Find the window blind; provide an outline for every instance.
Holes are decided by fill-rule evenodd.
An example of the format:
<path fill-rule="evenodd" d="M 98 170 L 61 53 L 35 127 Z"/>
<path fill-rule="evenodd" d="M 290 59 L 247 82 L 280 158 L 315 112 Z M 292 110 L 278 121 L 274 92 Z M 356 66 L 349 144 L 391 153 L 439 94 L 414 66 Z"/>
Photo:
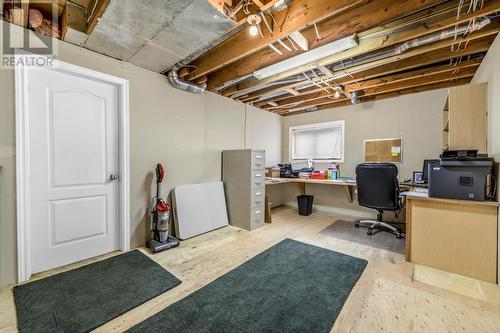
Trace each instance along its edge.
<path fill-rule="evenodd" d="M 293 145 L 294 149 L 293 154 L 293 159 L 334 159 L 339 160 L 343 158 L 342 153 L 343 141 L 343 130 L 342 126 L 336 125 L 334 126 L 313 128 L 297 129 L 293 130 Z"/>

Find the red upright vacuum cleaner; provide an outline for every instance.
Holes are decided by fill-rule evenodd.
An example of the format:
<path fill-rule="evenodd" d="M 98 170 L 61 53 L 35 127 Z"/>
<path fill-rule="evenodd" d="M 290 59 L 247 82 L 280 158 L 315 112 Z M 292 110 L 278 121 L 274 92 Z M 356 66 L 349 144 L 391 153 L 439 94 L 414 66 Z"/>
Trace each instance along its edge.
<path fill-rule="evenodd" d="M 179 246 L 179 241 L 174 237 L 169 235 L 169 226 L 171 209 L 169 204 L 162 198 L 161 185 L 164 178 L 164 170 L 161 164 L 159 162 L 156 167 L 157 191 L 156 197 L 152 198 L 151 227 L 152 239 L 147 242 L 147 246 L 155 253 Z"/>

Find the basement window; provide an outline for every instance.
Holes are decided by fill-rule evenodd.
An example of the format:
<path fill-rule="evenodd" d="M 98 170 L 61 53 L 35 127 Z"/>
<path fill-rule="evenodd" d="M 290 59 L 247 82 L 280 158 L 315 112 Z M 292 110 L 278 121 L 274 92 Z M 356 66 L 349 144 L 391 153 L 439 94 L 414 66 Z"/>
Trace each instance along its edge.
<path fill-rule="evenodd" d="M 311 159 L 318 162 L 344 162 L 345 120 L 337 121 L 289 127 L 290 156 L 291 160 L 307 160 Z"/>

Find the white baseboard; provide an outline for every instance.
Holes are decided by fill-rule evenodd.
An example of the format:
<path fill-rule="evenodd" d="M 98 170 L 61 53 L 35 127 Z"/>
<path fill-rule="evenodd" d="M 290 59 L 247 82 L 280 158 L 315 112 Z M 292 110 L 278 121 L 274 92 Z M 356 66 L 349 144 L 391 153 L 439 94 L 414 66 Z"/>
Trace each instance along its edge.
<path fill-rule="evenodd" d="M 359 218 L 366 218 L 373 219 L 376 214 L 375 214 L 361 210 L 341 208 L 340 207 L 321 205 L 313 204 L 313 211 L 318 211 L 338 214 L 343 215 L 351 216 Z M 283 205 L 289 206 L 297 208 L 297 202 L 289 201 L 291 202 L 284 202 Z"/>

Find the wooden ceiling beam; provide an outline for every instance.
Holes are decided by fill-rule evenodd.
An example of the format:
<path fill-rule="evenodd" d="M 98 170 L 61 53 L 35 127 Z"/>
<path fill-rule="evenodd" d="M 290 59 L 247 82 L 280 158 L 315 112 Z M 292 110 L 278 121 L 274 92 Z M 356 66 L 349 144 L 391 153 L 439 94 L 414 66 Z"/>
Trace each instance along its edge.
<path fill-rule="evenodd" d="M 456 40 L 450 39 L 441 41 L 415 48 L 399 54 L 368 63 L 348 68 L 344 71 L 345 75 L 336 79 L 335 82 L 340 83 L 346 80 L 349 84 L 360 80 L 354 77 L 357 73 L 372 69 L 399 62 L 406 59 L 411 59 L 416 62 L 413 67 L 414 68 L 420 66 L 425 59 L 420 60 L 420 57 L 433 51 L 450 48 L 452 46 L 462 43 L 462 47 L 467 45 L 466 50 L 470 47 L 471 44 L 475 44 L 475 41 L 482 40 L 484 44 L 483 48 L 487 45 L 486 51 L 491 44 L 490 42 L 497 34 L 500 29 L 499 21 L 493 21 L 490 25 L 463 38 L 461 37 Z M 244 82 L 237 87 L 241 89 L 245 89 L 249 87 Z M 453 54 L 461 54 L 460 49 L 450 53 L 449 57 L 453 57 Z M 301 82 L 294 83 L 293 86 L 299 86 L 309 81 L 305 80 Z M 341 74 L 340 70 L 334 74 Z M 436 61 L 431 59 L 431 63 Z"/>
<path fill-rule="evenodd" d="M 467 84 L 471 82 L 471 77 L 457 80 L 452 82 L 448 82 L 434 83 L 413 88 L 401 89 L 400 90 L 376 95 L 363 97 L 362 95 L 360 98 L 360 104 L 362 103 L 376 101 L 400 96 L 408 94 L 416 93 L 433 90 L 440 89 Z M 318 111 L 331 109 L 337 107 L 349 105 L 351 104 L 350 101 L 342 101 L 336 102 L 326 103 L 318 107 L 318 109 L 314 111 L 309 111 L 303 110 L 295 112 L 289 112 L 286 110 L 273 111 L 284 116 L 289 116 Z"/>
<path fill-rule="evenodd" d="M 413 73 L 409 73 L 407 80 L 400 82 L 392 83 L 392 82 L 373 88 L 364 90 L 362 95 L 363 97 L 407 89 L 427 85 L 457 80 L 472 77 L 477 69 L 477 67 L 473 67 L 471 68 L 467 68 L 457 73 L 449 72 L 440 72 L 424 77 L 412 77 Z M 291 109 L 298 107 L 310 107 L 319 106 L 332 101 L 332 94 L 326 94 L 322 97 L 315 97 L 315 99 L 298 101 L 303 103 L 298 104 L 294 103 L 288 103 L 292 98 L 281 103 L 280 102 L 279 108 Z"/>
<path fill-rule="evenodd" d="M 29 7 L 29 0 L 14 0 L 10 2 L 12 6 L 11 11 L 12 19 L 12 23 L 25 28 L 28 27 Z"/>
<path fill-rule="evenodd" d="M 470 60 L 466 60 L 455 66 L 445 65 L 431 67 L 409 72 L 398 72 L 400 73 L 384 76 L 380 76 L 374 79 L 349 84 L 345 87 L 345 91 L 349 93 L 356 90 L 372 88 L 391 82 L 397 82 L 420 76 L 425 76 L 443 72 L 448 72 L 473 67 L 477 68 L 481 64 L 482 58 L 477 58 Z M 325 92 L 323 88 L 319 88 L 315 86 L 301 91 L 301 95 L 296 97 L 288 95 L 279 96 L 256 102 L 253 100 L 249 100 L 257 107 L 263 107 L 269 103 L 270 101 L 283 105 L 300 101 L 300 99 L 307 100 L 315 99 L 331 95 L 331 94 Z"/>
<path fill-rule="evenodd" d="M 252 36 L 245 30 L 239 32 L 203 55 L 191 63 L 197 69 L 188 78 L 191 80 L 214 71 L 232 63 L 261 49 L 265 48 L 271 43 L 309 25 L 345 11 L 367 1 L 365 0 L 295 0 L 288 8 L 279 12 L 273 14 L 274 20 L 279 26 L 275 27 L 273 34 L 262 28 L 263 38 Z M 269 22 L 273 21 L 268 17 Z M 421 1 L 430 1 L 428 0 L 418 0 Z"/>
<path fill-rule="evenodd" d="M 395 33 L 387 35 L 384 28 L 379 28 L 378 38 L 375 38 L 377 32 L 372 32 L 368 35 L 364 34 L 360 34 L 360 38 L 366 38 L 361 40 L 358 46 L 349 50 L 315 61 L 313 65 L 316 67 L 327 65 L 379 50 L 386 47 L 400 44 L 410 40 L 448 29 L 455 29 L 456 25 L 468 26 L 471 20 L 477 19 L 500 11 L 500 0 L 494 0 L 481 9 L 469 14 L 462 15 L 457 20 L 456 13 L 451 12 L 452 16 L 445 19 L 435 21 L 436 18 L 420 22 L 417 26 L 411 26 L 410 30 L 407 22 L 405 30 L 398 29 Z M 300 73 L 303 68 L 298 68 L 282 73 L 273 76 L 266 79 L 267 83 Z M 436 14 L 430 9 L 429 11 L 432 16 Z M 441 12 L 441 5 L 433 9 L 440 9 Z M 449 3 L 444 6 L 449 9 Z M 411 17 L 410 22 L 415 19 Z M 419 12 L 416 16 L 421 15 Z M 498 24 L 499 22 L 492 22 Z"/>
<path fill-rule="evenodd" d="M 395 84 L 406 80 L 426 77 L 432 75 L 444 73 L 448 74 L 451 72 L 461 71 L 467 69 L 472 69 L 474 73 L 479 66 L 482 59 L 475 59 L 463 62 L 452 67 L 450 64 L 426 68 L 413 71 L 389 75 L 378 78 L 368 80 L 350 84 L 345 87 L 345 90 L 350 93 L 356 91 L 379 87 L 388 84 Z"/>
<path fill-rule="evenodd" d="M 398 45 L 392 43 L 397 40 L 402 43 L 408 40 L 422 36 L 422 29 L 411 29 L 410 31 L 396 34 L 392 37 L 386 37 L 383 35 L 380 37 L 367 39 L 365 42 L 361 41 L 359 46 L 328 58 L 328 60 L 315 62 L 317 65 L 337 62 L 343 60 L 371 52 L 381 50 L 383 45 Z M 297 74 L 301 70 L 294 70 L 263 80 L 252 78 L 244 82 L 239 85 L 239 90 L 243 90 L 253 88 L 253 87 L 264 86 L 270 82 L 280 79 L 284 77 Z M 425 48 L 431 48 L 448 43 L 453 42 L 452 38 L 438 42 L 426 45 L 401 53 L 401 57 L 407 57 L 419 52 Z M 485 31 L 491 31 L 491 27 L 494 26 L 498 27 L 498 20 L 493 20 L 491 24 L 480 30 L 471 34 L 470 36 L 480 36 Z M 494 0 L 496 8 L 500 9 L 500 0 Z M 458 22 L 462 22 L 466 18 L 461 18 Z M 488 12 L 494 7 L 487 7 Z M 447 22 L 446 28 L 450 28 L 448 26 L 451 22 Z M 465 41 L 461 36 L 458 40 Z M 475 13 L 475 15 L 482 15 L 487 12 L 480 14 Z M 440 30 L 432 30 L 432 32 L 437 32 Z M 209 87 L 211 80 L 209 76 Z M 477 18 L 482 16 L 473 16 Z M 472 17 L 468 15 L 467 18 Z"/>
<path fill-rule="evenodd" d="M 379 67 L 368 69 L 354 74 L 337 81 L 344 85 L 351 84 L 361 81 L 399 72 L 413 68 L 447 60 L 461 58 L 487 51 L 495 39 L 495 36 L 490 36 L 470 42 L 466 49 L 451 51 L 450 47 L 446 47 L 428 52 L 393 63 L 387 64 Z"/>
<path fill-rule="evenodd" d="M 89 18 L 85 34 L 90 35 L 95 27 L 99 19 L 101 18 L 109 4 L 110 0 L 94 0 L 98 3 L 95 4 L 95 9 L 93 13 Z"/>
<path fill-rule="evenodd" d="M 303 30 L 302 34 L 309 40 L 310 50 L 338 39 L 373 28 L 374 33 L 380 32 L 376 27 L 384 23 L 403 17 L 434 4 L 438 4 L 443 1 L 423 1 L 405 0 L 401 1 L 385 0 L 377 0 L 355 8 L 345 13 L 323 21 L 317 24 L 322 39 L 318 41 L 314 27 Z M 248 57 L 243 58 L 232 65 L 220 69 L 209 75 L 209 82 L 208 89 L 212 90 L 227 82 L 251 74 L 256 70 L 286 59 L 301 53 L 295 50 L 280 55 L 268 48 L 264 48 Z M 379 48 L 386 46 L 388 42 L 395 43 L 409 38 L 404 30 L 400 39 L 397 33 L 386 41 L 387 35 L 383 34 L 375 41 L 369 41 L 371 45 L 375 45 Z M 414 14 L 411 18 L 434 15 L 436 11 L 452 7 L 456 8 L 456 3 L 441 5 L 438 9 L 430 8 L 421 13 Z M 383 29 L 388 29 L 395 25 L 407 22 L 410 18 L 403 18 L 394 23 L 385 25 Z M 427 31 L 426 26 L 436 22 L 431 20 L 430 22 L 423 21 L 420 26 L 422 32 Z M 355 56 L 345 53 L 347 57 Z M 362 48 L 354 48 L 355 49 L 361 51 Z M 255 82 L 262 82 L 256 79 Z M 372 50 L 377 48 L 372 46 Z M 453 15 L 453 13 L 446 14 Z"/>
<path fill-rule="evenodd" d="M 400 72 L 440 62 L 462 57 L 467 57 L 474 54 L 487 51 L 494 39 L 490 38 L 488 40 L 473 42 L 464 50 L 462 50 L 452 53 L 450 49 L 448 48 L 431 52 L 412 58 L 406 59 L 396 63 L 386 65 L 355 74 L 351 77 L 347 77 L 341 80 L 335 81 L 339 84 L 355 84 L 356 81 L 361 82 L 368 79 L 381 77 L 382 76 Z M 260 103 L 264 103 L 270 100 L 278 101 L 292 97 L 288 94 L 282 96 L 271 98 L 264 100 L 258 102 Z M 302 91 L 302 94 L 306 94 L 315 93 L 321 91 L 322 89 L 316 87 L 312 87 Z M 262 95 L 260 91 L 252 95 L 249 95 L 248 100 L 258 99 Z M 470 60 L 479 63 L 483 60 L 481 58 Z M 279 91 L 281 89 L 276 89 L 276 91 L 267 91 L 267 93 L 274 93 Z"/>

